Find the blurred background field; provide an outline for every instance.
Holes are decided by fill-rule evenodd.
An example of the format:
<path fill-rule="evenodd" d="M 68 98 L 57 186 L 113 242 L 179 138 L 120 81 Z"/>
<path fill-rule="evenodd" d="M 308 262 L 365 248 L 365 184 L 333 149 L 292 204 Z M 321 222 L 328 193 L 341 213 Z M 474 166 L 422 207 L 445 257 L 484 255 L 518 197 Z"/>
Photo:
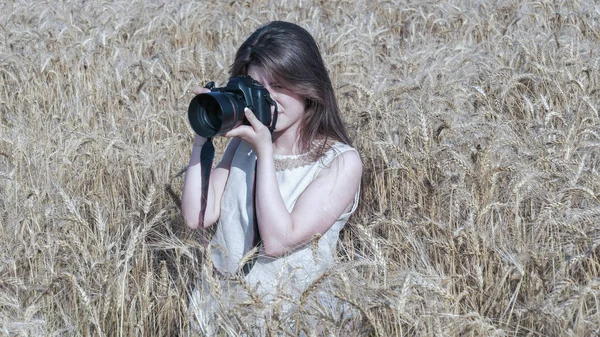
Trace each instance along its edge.
<path fill-rule="evenodd" d="M 351 334 L 377 336 L 586 336 L 600 335 L 600 6 L 591 0 L 489 1 L 286 1 L 8 1 L 0 3 L 0 336 L 171 336 L 188 334 L 187 301 L 191 286 L 205 264 L 202 232 L 187 231 L 177 209 L 184 170 L 194 139 L 185 115 L 192 88 L 212 80 L 224 85 L 237 46 L 258 26 L 271 20 L 289 20 L 307 28 L 320 44 L 347 124 L 365 165 L 361 207 L 343 233 L 338 266 L 306 292 L 294 325 L 279 321 L 276 313 L 268 318 L 270 333 L 283 335 L 312 334 L 312 324 L 318 320 L 323 335 Z M 334 285 L 333 294 L 360 314 L 349 318 L 336 317 L 318 308 L 318 292 L 323 281 Z M 243 317 L 256 308 L 249 304 L 216 319 L 219 335 L 237 335 L 253 328 Z"/>

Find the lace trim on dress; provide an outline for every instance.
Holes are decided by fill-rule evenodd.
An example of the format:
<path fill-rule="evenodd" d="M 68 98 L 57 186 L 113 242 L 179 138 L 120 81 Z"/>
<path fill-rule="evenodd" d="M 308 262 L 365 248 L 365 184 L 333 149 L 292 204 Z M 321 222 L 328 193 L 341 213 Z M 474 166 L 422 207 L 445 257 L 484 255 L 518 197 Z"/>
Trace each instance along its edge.
<path fill-rule="evenodd" d="M 287 156 L 281 155 L 274 155 L 274 162 L 276 171 L 292 170 L 293 169 L 311 164 L 315 161 L 313 157 L 308 153 L 297 155 L 291 155 Z"/>
<path fill-rule="evenodd" d="M 276 171 L 280 171 L 291 170 L 314 163 L 318 160 L 317 156 L 321 150 L 323 155 L 326 152 L 331 148 L 331 144 L 327 144 L 325 149 L 322 148 L 324 142 L 320 142 L 315 146 L 313 146 L 309 152 L 303 154 L 297 155 L 274 155 L 274 163 Z"/>

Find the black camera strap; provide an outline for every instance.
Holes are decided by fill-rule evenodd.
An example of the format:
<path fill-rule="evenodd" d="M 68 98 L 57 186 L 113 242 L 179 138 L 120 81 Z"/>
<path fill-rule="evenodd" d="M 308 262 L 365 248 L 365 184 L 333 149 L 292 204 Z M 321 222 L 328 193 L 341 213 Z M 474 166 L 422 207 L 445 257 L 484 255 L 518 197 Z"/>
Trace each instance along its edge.
<path fill-rule="evenodd" d="M 210 175 L 214 159 L 214 146 L 212 142 L 212 138 L 207 138 L 207 140 L 202 146 L 200 155 L 201 175 L 202 190 L 201 207 L 201 211 L 200 215 L 203 222 L 204 221 L 207 203 L 210 179 Z M 249 250 L 251 250 L 261 244 L 261 238 L 256 213 L 256 167 L 257 163 L 255 162 L 253 175 L 252 196 L 252 208 L 253 212 L 252 216 L 253 224 L 253 236 Z M 250 272 L 256 260 L 256 254 L 243 265 L 242 270 L 243 274 L 246 275 Z"/>
<path fill-rule="evenodd" d="M 273 116 L 271 122 L 271 123 L 268 127 L 269 131 L 270 129 L 271 134 L 275 131 L 278 114 L 277 104 L 270 96 L 266 96 L 265 98 L 269 104 L 270 103 L 274 108 Z"/>
<path fill-rule="evenodd" d="M 257 217 L 256 212 L 256 167 L 257 163 L 255 161 L 254 176 L 252 190 L 252 203 L 253 217 L 252 215 L 253 221 L 253 235 L 251 243 L 249 249 L 249 251 L 260 245 L 262 241 L 258 225 Z M 257 252 L 243 265 L 241 272 L 242 271 L 244 275 L 248 275 L 254 264 L 257 258 Z"/>
<path fill-rule="evenodd" d="M 205 211 L 206 213 L 208 194 L 209 189 L 210 175 L 214 158 L 214 146 L 212 142 L 212 138 L 207 138 L 206 142 L 202 146 L 200 155 L 201 175 L 202 192 L 201 205 L 201 211 L 200 215 L 204 227 Z"/>

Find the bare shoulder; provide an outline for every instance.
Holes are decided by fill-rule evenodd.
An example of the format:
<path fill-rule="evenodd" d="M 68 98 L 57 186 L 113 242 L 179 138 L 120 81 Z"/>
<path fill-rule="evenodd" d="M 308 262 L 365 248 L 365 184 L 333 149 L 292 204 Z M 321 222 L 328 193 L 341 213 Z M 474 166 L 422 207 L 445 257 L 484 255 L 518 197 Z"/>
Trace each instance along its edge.
<path fill-rule="evenodd" d="M 329 164 L 323 169 L 319 175 L 319 177 L 330 177 L 334 176 L 341 177 L 345 179 L 350 179 L 349 183 L 353 183 L 360 180 L 362 176 L 363 166 L 362 160 L 358 152 L 352 148 L 348 148 L 341 153 L 337 154 Z"/>
<path fill-rule="evenodd" d="M 358 170 L 362 172 L 362 160 L 359 154 L 355 149 L 350 149 L 352 150 L 347 150 L 343 152 L 337 156 L 335 158 L 332 162 L 332 166 L 340 166 L 349 171 L 354 171 Z"/>

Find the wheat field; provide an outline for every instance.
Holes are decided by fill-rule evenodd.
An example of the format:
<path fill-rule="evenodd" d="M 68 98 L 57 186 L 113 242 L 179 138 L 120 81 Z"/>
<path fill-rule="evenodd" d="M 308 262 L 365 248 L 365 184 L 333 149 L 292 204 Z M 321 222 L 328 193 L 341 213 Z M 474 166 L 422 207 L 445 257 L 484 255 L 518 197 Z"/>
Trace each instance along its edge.
<path fill-rule="evenodd" d="M 0 3 L 0 336 L 172 336 L 189 334 L 188 296 L 202 270 L 211 270 L 204 247 L 209 234 L 186 229 L 179 212 L 180 191 L 193 137 L 186 114 L 192 88 L 213 80 L 223 86 L 237 46 L 259 25 L 275 19 L 300 23 L 315 36 L 325 58 L 343 114 L 365 166 L 360 208 L 343 232 L 336 266 L 305 291 L 292 318 L 261 311 L 257 303 L 243 303 L 216 318 L 206 334 L 222 336 L 253 334 L 251 314 L 264 316 L 268 335 L 455 336 L 588 336 L 600 334 L 600 8 L 594 1 L 561 0 L 335 1 L 308 0 L 290 1 L 49 1 L 10 0 Z M 319 292 L 328 291 L 355 315 L 335 315 L 319 306 Z"/>

